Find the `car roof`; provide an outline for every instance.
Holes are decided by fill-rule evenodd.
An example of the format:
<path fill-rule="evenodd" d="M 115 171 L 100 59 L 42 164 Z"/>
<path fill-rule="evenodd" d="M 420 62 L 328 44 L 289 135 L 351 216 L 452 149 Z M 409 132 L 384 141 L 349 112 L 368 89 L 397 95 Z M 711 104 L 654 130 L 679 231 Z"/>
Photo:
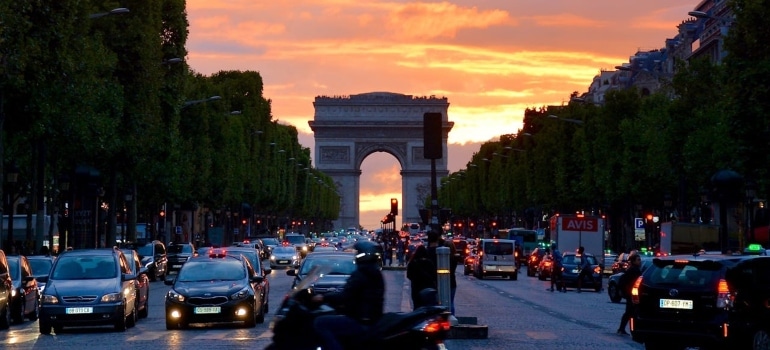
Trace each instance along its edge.
<path fill-rule="evenodd" d="M 72 255 L 79 256 L 108 255 L 113 255 L 118 251 L 110 248 L 97 248 L 95 249 L 81 249 L 64 252 L 61 256 L 68 256 Z"/>
<path fill-rule="evenodd" d="M 312 252 L 305 257 L 305 259 L 311 258 L 319 258 L 339 256 L 340 257 L 354 257 L 355 253 L 353 252 L 339 251 L 321 251 L 317 252 Z"/>
<path fill-rule="evenodd" d="M 678 260 L 701 261 L 705 261 L 709 260 L 714 261 L 739 261 L 747 258 L 748 256 L 737 255 L 715 254 L 680 254 L 676 255 L 671 255 L 665 256 L 655 257 L 655 259 L 666 260 Z"/>

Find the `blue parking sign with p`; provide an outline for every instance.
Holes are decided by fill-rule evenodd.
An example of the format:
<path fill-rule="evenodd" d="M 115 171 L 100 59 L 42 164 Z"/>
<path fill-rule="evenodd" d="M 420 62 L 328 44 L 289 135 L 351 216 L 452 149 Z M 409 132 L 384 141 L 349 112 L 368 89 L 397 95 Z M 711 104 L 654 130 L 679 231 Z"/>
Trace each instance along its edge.
<path fill-rule="evenodd" d="M 642 218 L 635 218 L 635 228 L 638 229 L 643 229 L 644 227 L 644 219 Z"/>

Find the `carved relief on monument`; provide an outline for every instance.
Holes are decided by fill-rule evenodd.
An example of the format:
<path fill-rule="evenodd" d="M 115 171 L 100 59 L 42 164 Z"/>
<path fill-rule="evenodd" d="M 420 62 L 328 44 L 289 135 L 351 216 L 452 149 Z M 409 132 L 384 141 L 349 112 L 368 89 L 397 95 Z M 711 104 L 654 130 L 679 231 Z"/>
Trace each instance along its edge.
<path fill-rule="evenodd" d="M 346 164 L 350 162 L 350 148 L 346 146 L 320 146 L 320 163 L 329 164 Z"/>
<path fill-rule="evenodd" d="M 374 152 L 381 151 L 390 153 L 397 158 L 397 160 L 401 163 L 407 159 L 406 147 L 406 143 L 398 142 L 356 142 L 356 159 L 362 162 L 365 157 Z M 401 165 L 405 167 L 405 164 Z"/>
<path fill-rule="evenodd" d="M 426 159 L 424 156 L 424 147 L 412 147 L 412 163 L 415 164 L 430 164 L 430 159 Z"/>

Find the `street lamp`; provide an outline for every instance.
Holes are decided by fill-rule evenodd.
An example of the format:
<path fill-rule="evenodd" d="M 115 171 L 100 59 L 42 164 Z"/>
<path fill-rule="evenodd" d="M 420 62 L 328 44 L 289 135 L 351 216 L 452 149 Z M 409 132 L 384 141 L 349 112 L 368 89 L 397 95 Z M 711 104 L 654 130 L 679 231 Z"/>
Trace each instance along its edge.
<path fill-rule="evenodd" d="M 547 116 L 550 118 L 561 120 L 566 122 L 575 123 L 573 124 L 583 125 L 584 123 L 582 120 L 572 119 L 560 117 L 552 114 Z"/>
<path fill-rule="evenodd" d="M 8 214 L 9 221 L 8 226 L 7 241 L 7 245 L 5 248 L 5 252 L 10 252 L 13 248 L 13 228 L 15 209 L 15 191 L 15 187 L 18 181 L 19 169 L 14 162 L 9 168 L 6 176 L 6 180 L 9 185 L 9 194 L 10 210 Z"/>
<path fill-rule="evenodd" d="M 130 12 L 128 8 L 116 8 L 108 12 L 96 13 L 89 15 L 89 18 L 93 19 L 111 15 L 123 14 L 128 13 Z"/>

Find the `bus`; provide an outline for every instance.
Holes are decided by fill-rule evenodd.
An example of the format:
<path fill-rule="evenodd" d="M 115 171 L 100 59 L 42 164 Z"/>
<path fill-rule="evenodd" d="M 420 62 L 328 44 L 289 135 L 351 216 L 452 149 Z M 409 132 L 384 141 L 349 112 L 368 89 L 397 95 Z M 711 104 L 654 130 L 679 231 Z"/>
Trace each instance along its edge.
<path fill-rule="evenodd" d="M 512 228 L 507 230 L 500 230 L 500 237 L 511 240 L 515 240 L 519 243 L 522 248 L 523 252 L 523 256 L 519 257 L 519 260 L 526 261 L 533 250 L 539 246 L 538 237 L 538 233 L 536 230 L 532 230 L 521 228 Z"/>

